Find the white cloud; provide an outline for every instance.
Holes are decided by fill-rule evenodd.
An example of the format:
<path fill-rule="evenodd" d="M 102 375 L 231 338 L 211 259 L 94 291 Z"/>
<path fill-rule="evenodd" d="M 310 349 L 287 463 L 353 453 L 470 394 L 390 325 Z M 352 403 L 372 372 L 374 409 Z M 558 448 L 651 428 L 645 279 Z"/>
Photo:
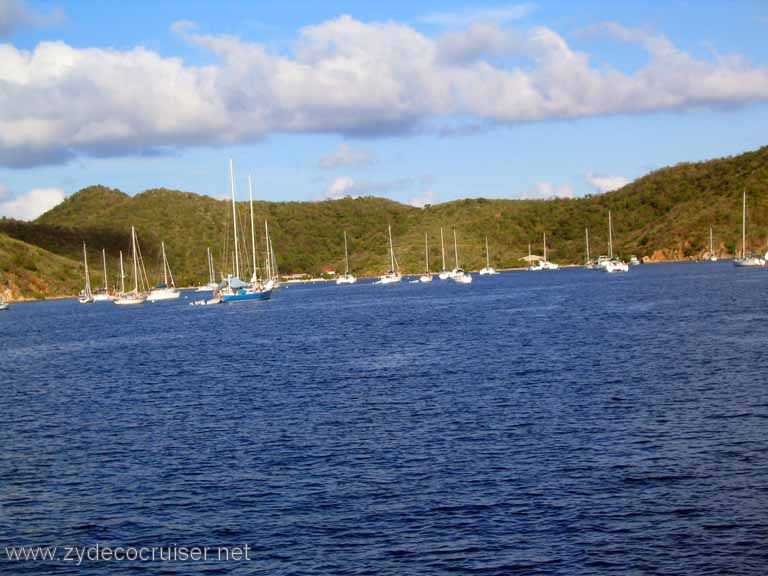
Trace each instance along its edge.
<path fill-rule="evenodd" d="M 631 180 L 621 176 L 612 176 L 595 174 L 591 172 L 588 172 L 585 177 L 586 180 L 597 192 L 602 193 L 619 189 L 631 182 Z"/>
<path fill-rule="evenodd" d="M 700 60 L 676 48 L 668 39 L 614 25 L 603 25 L 612 35 L 640 43 L 649 55 L 648 63 L 632 74 L 592 65 L 587 54 L 573 51 L 562 36 L 543 26 L 524 31 L 503 30 L 488 19 L 473 22 L 466 30 L 432 37 L 398 22 L 368 23 L 344 16 L 301 29 L 293 53 L 277 54 L 260 45 L 231 37 L 199 34 L 193 22 L 174 23 L 173 30 L 215 57 L 211 65 L 193 66 L 142 47 L 125 50 L 73 47 L 61 42 L 41 42 L 31 52 L 0 43 L 0 166 L 20 167 L 63 162 L 79 155 L 115 156 L 140 154 L 198 145 L 225 145 L 256 140 L 272 133 L 301 132 L 373 137 L 390 134 L 449 128 L 459 119 L 478 126 L 705 107 L 739 106 L 768 101 L 768 68 L 753 66 L 736 55 Z M 514 61 L 489 62 L 499 54 L 514 54 Z"/>
<path fill-rule="evenodd" d="M 337 149 L 331 153 L 321 158 L 319 164 L 321 168 L 330 169 L 341 167 L 347 167 L 364 166 L 370 164 L 373 160 L 372 156 L 367 150 L 361 149 L 356 149 L 351 147 L 345 143 L 341 143 Z"/>
<path fill-rule="evenodd" d="M 564 198 L 573 198 L 574 194 L 572 186 L 568 183 L 558 184 L 548 181 L 540 181 L 535 184 L 534 187 L 524 192 L 521 196 L 522 199 L 541 199 Z"/>
<path fill-rule="evenodd" d="M 447 27 L 455 27 L 473 23 L 496 24 L 505 24 L 524 18 L 536 9 L 535 4 L 528 3 L 479 8 L 457 12 L 441 13 L 435 13 L 422 17 L 420 21 Z"/>
<path fill-rule="evenodd" d="M 432 188 L 425 188 L 420 195 L 411 197 L 408 203 L 412 206 L 419 208 L 422 208 L 429 204 L 435 204 L 437 200 L 437 195 Z"/>
<path fill-rule="evenodd" d="M 11 36 L 17 28 L 29 26 L 34 27 L 42 27 L 58 23 L 64 19 L 64 13 L 59 9 L 53 9 L 48 15 L 30 8 L 23 0 L 0 0 L 0 38 Z"/>
<path fill-rule="evenodd" d="M 393 190 L 409 186 L 413 181 L 406 178 L 380 182 L 359 181 L 347 176 L 339 176 L 330 182 L 324 191 L 323 198 L 328 199 L 335 200 L 347 197 L 357 197 L 378 194 L 385 194 Z"/>
<path fill-rule="evenodd" d="M 8 194 L 0 195 L 0 216 L 4 216 L 21 220 L 32 220 L 36 218 L 60 203 L 66 198 L 63 190 L 56 188 L 39 188 L 31 190 L 25 194 L 7 200 Z"/>

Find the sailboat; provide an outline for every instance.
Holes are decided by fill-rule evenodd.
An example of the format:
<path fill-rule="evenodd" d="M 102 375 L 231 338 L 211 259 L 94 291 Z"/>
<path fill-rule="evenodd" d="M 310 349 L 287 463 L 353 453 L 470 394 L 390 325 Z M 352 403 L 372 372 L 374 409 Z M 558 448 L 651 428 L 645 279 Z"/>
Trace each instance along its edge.
<path fill-rule="evenodd" d="M 446 269 L 445 252 L 443 230 L 442 226 L 440 229 L 441 241 L 441 247 L 442 265 L 441 270 L 439 274 L 439 279 L 444 280 L 450 278 L 450 272 Z"/>
<path fill-rule="evenodd" d="M 206 292 L 215 290 L 218 286 L 215 280 L 215 276 L 212 257 L 210 248 L 208 246 L 207 251 L 208 268 L 209 276 L 209 283 L 201 286 L 197 288 L 196 292 Z"/>
<path fill-rule="evenodd" d="M 609 221 L 609 256 L 607 260 L 600 262 L 601 266 L 604 271 L 609 273 L 624 272 L 628 272 L 629 268 L 628 264 L 617 258 L 614 258 L 613 253 L 612 230 L 612 217 L 610 209 L 608 213 Z"/>
<path fill-rule="evenodd" d="M 134 227 L 132 225 L 131 229 L 132 251 L 133 271 L 134 289 L 128 292 L 125 291 L 125 275 L 123 265 L 122 250 L 120 253 L 121 291 L 117 298 L 113 302 L 117 305 L 132 305 L 141 304 L 146 301 L 146 294 L 140 291 L 139 288 L 143 281 L 140 281 L 139 270 L 137 241 Z"/>
<path fill-rule="evenodd" d="M 336 280 L 336 285 L 351 284 L 355 284 L 357 281 L 356 277 L 350 273 L 349 268 L 348 250 L 347 239 L 346 231 L 343 232 L 344 240 L 345 262 L 345 271 L 343 275 L 339 276 Z"/>
<path fill-rule="evenodd" d="M 87 258 L 86 245 L 84 241 L 83 246 L 84 270 L 85 282 L 84 289 L 80 292 L 78 300 L 81 304 L 86 304 L 94 302 L 94 300 L 91 288 L 89 272 Z"/>
<path fill-rule="evenodd" d="M 387 284 L 398 283 L 401 281 L 402 277 L 399 271 L 394 253 L 391 230 L 391 225 L 388 225 L 389 242 L 391 263 L 391 267 L 384 275 L 380 276 L 379 281 L 375 282 L 378 284 Z"/>
<path fill-rule="evenodd" d="M 586 256 L 585 268 L 589 270 L 594 270 L 596 267 L 596 263 L 590 259 L 589 233 L 589 229 L 585 227 Z"/>
<path fill-rule="evenodd" d="M 104 282 L 104 286 L 97 289 L 93 296 L 93 301 L 111 301 L 115 298 L 109 293 L 108 284 L 108 280 L 106 260 L 105 249 L 102 249 L 103 268 Z"/>
<path fill-rule="evenodd" d="M 486 262 L 486 267 L 482 268 L 479 272 L 480 275 L 493 275 L 498 274 L 494 268 L 490 266 L 489 258 L 489 254 L 488 241 L 487 236 L 485 236 Z"/>
<path fill-rule="evenodd" d="M 5 311 L 9 309 L 9 304 L 6 302 L 1 298 L 0 299 L 0 311 Z"/>
<path fill-rule="evenodd" d="M 239 253 L 237 223 L 237 213 L 233 163 L 230 158 L 230 182 L 232 201 L 232 209 L 234 240 L 234 262 L 235 266 L 234 275 L 228 274 L 221 285 L 214 293 L 214 302 L 228 303 L 267 300 L 271 298 L 272 290 L 257 280 L 249 283 L 240 279 Z M 251 218 L 252 234 L 254 229 L 254 222 Z"/>
<path fill-rule="evenodd" d="M 454 240 L 455 266 L 451 273 L 451 279 L 458 283 L 467 284 L 472 283 L 472 278 L 471 274 L 465 272 L 459 265 L 459 259 L 458 254 L 456 232 L 454 228 L 453 232 Z"/>
<path fill-rule="evenodd" d="M 425 232 L 425 273 L 419 277 L 419 282 L 424 283 L 428 283 L 432 281 L 432 275 L 430 271 L 429 262 L 429 255 L 428 236 Z"/>
<path fill-rule="evenodd" d="M 151 288 L 146 300 L 152 302 L 167 300 L 178 299 L 181 294 L 176 288 L 172 273 L 169 266 L 163 240 L 161 247 L 163 270 L 163 283 Z"/>
<path fill-rule="evenodd" d="M 718 261 L 718 257 L 716 255 L 714 250 L 713 237 L 713 230 L 711 226 L 709 230 L 710 235 L 709 242 L 709 255 L 708 259 L 710 262 L 714 262 Z"/>
<path fill-rule="evenodd" d="M 746 228 L 747 220 L 746 197 L 746 192 L 744 189 L 743 196 L 743 206 L 742 229 L 742 253 L 741 258 L 734 260 L 734 265 L 741 267 L 758 267 L 767 265 L 765 259 L 751 255 L 747 250 L 747 239 Z"/>
<path fill-rule="evenodd" d="M 555 263 L 549 262 L 547 259 L 547 253 L 546 232 L 543 235 L 543 258 L 534 265 L 529 268 L 531 270 L 555 270 L 559 269 L 559 265 Z"/>

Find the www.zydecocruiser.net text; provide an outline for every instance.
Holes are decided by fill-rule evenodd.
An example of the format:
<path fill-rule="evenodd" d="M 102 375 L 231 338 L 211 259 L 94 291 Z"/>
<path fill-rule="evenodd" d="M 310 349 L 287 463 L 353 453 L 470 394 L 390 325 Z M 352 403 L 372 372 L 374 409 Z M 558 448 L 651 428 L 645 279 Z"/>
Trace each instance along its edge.
<path fill-rule="evenodd" d="M 252 551 L 249 544 L 222 547 L 218 546 L 107 546 L 97 544 L 90 546 L 45 546 L 5 547 L 5 560 L 13 562 L 70 562 L 78 566 L 86 562 L 120 562 L 124 561 L 153 562 L 207 562 L 230 561 L 250 561 Z"/>

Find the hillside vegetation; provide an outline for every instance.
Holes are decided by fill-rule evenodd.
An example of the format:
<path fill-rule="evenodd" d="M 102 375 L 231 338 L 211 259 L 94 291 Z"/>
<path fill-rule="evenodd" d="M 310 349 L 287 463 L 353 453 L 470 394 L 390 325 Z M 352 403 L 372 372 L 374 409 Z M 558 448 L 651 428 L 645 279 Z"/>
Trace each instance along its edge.
<path fill-rule="evenodd" d="M 429 234 L 432 269 L 440 268 L 440 226 L 445 229 L 447 267 L 453 267 L 452 228 L 457 230 L 461 265 L 472 270 L 484 265 L 484 236 L 488 235 L 492 265 L 501 268 L 520 266 L 530 243 L 535 254 L 541 252 L 542 233 L 547 233 L 550 260 L 564 264 L 584 262 L 584 229 L 589 227 L 592 255 L 607 253 L 607 210 L 613 212 L 615 249 L 624 257 L 634 254 L 647 260 L 677 260 L 703 256 L 707 248 L 709 226 L 713 227 L 717 252 L 723 257 L 732 256 L 740 245 L 741 191 L 748 191 L 750 248 L 763 253 L 768 245 L 768 147 L 737 156 L 698 163 L 687 163 L 655 171 L 614 192 L 575 199 L 531 200 L 465 199 L 418 209 L 385 199 L 369 197 L 318 202 L 255 202 L 254 209 L 258 224 L 259 254 L 263 253 L 263 221 L 268 220 L 281 272 L 318 274 L 323 268 L 343 269 L 343 230 L 348 233 L 352 271 L 359 275 L 378 275 L 388 267 L 387 224 L 391 222 L 397 256 L 406 273 L 419 273 L 423 270 L 424 232 Z M 213 249 L 217 271 L 232 269 L 231 205 L 224 201 L 187 192 L 162 189 L 149 190 L 132 197 L 101 185 L 83 189 L 32 223 L 0 220 L 0 232 L 73 260 L 80 260 L 83 239 L 88 243 L 95 285 L 101 283 L 100 250 L 107 249 L 110 283 L 116 280 L 118 250 L 129 251 L 130 225 L 136 227 L 150 280 L 160 278 L 159 242 L 164 239 L 170 263 L 180 285 L 191 285 L 206 281 L 206 247 Z M 241 245 L 250 246 L 247 202 L 238 204 Z"/>

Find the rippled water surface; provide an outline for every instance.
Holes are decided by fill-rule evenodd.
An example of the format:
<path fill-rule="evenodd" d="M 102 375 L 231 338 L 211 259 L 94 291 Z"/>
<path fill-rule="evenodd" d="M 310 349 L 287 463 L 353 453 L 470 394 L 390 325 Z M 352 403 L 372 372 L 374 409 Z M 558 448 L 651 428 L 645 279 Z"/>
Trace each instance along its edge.
<path fill-rule="evenodd" d="M 0 545 L 214 546 L 250 544 L 250 562 L 85 563 L 86 573 L 389 574 L 767 574 L 768 560 L 768 272 L 720 264 L 646 265 L 616 276 L 582 270 L 476 277 L 471 287 L 436 281 L 429 285 L 289 286 L 270 302 L 199 308 L 186 305 L 196 297 L 126 309 L 107 304 L 80 305 L 71 300 L 17 305 L 0 316 Z M 3 554 L 0 570 L 15 573 L 77 573 L 71 562 L 8 564 Z"/>

